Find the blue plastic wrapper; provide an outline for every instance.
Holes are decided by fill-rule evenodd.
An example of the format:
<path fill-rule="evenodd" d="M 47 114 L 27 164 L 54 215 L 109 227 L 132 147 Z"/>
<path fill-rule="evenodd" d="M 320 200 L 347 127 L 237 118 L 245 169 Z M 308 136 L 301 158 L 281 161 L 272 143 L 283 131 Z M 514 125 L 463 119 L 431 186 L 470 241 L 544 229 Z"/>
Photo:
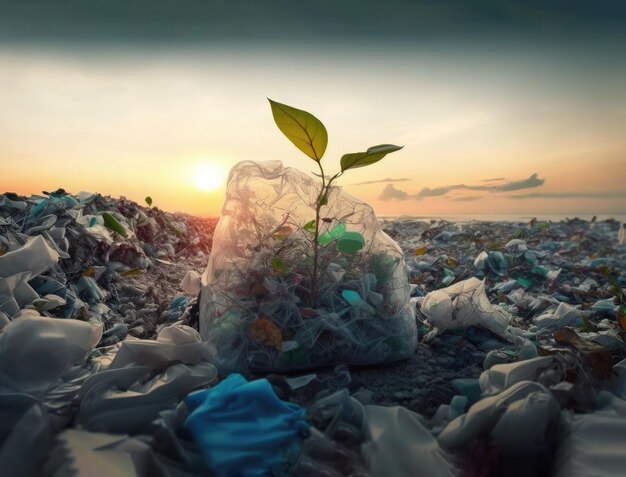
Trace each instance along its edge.
<path fill-rule="evenodd" d="M 300 452 L 302 440 L 310 435 L 310 427 L 304 417 L 306 411 L 297 405 L 279 400 L 267 379 L 262 379 L 249 382 L 240 374 L 233 374 L 213 388 L 195 392 L 187 396 L 186 401 L 190 414 L 184 424 L 201 450 L 207 464 L 217 476 L 245 476 L 284 475 L 287 471 L 290 463 Z"/>

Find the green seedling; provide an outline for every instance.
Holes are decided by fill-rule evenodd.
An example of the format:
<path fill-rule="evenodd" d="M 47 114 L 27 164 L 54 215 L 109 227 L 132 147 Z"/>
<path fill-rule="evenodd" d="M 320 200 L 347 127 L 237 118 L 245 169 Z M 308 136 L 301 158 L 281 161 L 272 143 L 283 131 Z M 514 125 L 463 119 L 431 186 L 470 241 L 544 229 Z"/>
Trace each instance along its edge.
<path fill-rule="evenodd" d="M 311 275 L 311 302 L 316 304 L 318 291 L 319 265 L 319 250 L 330 237 L 324 237 L 320 245 L 320 213 L 323 206 L 328 205 L 328 197 L 332 184 L 348 170 L 363 167 L 374 164 L 384 158 L 387 154 L 400 150 L 402 146 L 384 144 L 371 147 L 362 152 L 344 154 L 340 160 L 340 171 L 330 177 L 326 175 L 321 161 L 328 145 L 328 136 L 326 128 L 320 120 L 310 113 L 287 105 L 276 102 L 268 98 L 273 116 L 278 127 L 291 142 L 318 165 L 321 184 L 315 205 L 315 219 L 302 226 L 304 229 L 313 233 L 313 269 Z M 351 235 L 348 239 L 344 239 L 339 248 L 346 253 L 356 253 L 362 246 L 357 237 Z"/>
<path fill-rule="evenodd" d="M 145 198 L 145 202 L 147 203 L 150 208 L 153 202 L 152 198 L 150 197 L 152 196 L 146 196 Z"/>

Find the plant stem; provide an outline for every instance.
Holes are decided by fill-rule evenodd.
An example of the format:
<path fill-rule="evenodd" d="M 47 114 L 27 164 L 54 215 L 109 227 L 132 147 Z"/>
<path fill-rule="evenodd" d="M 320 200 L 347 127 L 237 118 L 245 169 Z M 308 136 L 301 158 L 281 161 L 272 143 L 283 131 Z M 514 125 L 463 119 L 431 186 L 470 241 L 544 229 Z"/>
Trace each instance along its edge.
<path fill-rule="evenodd" d="M 321 162 L 317 161 L 319 166 L 322 178 L 322 186 L 319 194 L 316 200 L 315 231 L 313 245 L 313 271 L 311 279 L 311 286 L 310 299 L 312 308 L 316 308 L 318 285 L 318 263 L 319 243 L 318 245 L 320 222 L 320 213 L 322 205 L 322 200 L 327 190 L 326 180 L 323 168 Z"/>
<path fill-rule="evenodd" d="M 328 183 L 326 183 L 326 178 L 324 174 L 323 168 L 320 162 L 317 162 L 320 168 L 322 179 L 322 186 L 316 202 L 315 230 L 313 248 L 313 271 L 311 281 L 311 290 L 310 295 L 311 307 L 315 308 L 317 304 L 318 294 L 319 267 L 318 263 L 319 259 L 319 243 L 318 243 L 320 227 L 320 216 L 321 208 L 324 204 L 322 202 L 325 197 L 327 203 L 327 196 L 333 181 L 342 175 L 342 172 L 337 173 L 329 179 Z"/>

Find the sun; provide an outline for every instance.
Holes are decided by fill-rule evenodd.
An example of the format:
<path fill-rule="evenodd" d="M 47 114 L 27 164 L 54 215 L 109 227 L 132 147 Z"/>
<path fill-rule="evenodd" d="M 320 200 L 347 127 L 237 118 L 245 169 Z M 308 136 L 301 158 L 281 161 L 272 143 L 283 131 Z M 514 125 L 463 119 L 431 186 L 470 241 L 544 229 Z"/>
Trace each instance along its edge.
<path fill-rule="evenodd" d="M 195 168 L 193 180 L 198 189 L 202 191 L 209 192 L 217 189 L 223 185 L 225 176 L 224 170 L 219 165 L 212 163 L 204 163 Z"/>

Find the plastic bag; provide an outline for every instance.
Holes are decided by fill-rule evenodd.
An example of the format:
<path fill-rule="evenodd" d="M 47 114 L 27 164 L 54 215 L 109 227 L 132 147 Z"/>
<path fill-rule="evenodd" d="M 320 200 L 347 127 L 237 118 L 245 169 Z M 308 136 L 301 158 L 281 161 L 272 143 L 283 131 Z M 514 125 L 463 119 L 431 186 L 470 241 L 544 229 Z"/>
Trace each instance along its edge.
<path fill-rule="evenodd" d="M 222 215 L 215 231 L 211 256 L 202 280 L 200 327 L 202 337 L 216 346 L 219 366 L 227 371 L 283 371 L 341 364 L 374 364 L 402 359 L 412 355 L 416 345 L 415 313 L 409 300 L 410 289 L 406 267 L 400 247 L 383 232 L 371 207 L 350 196 L 337 187 L 332 187 L 320 214 L 317 294 L 312 292 L 315 206 L 320 186 L 312 177 L 276 161 L 266 163 L 240 162 L 230 172 Z"/>
<path fill-rule="evenodd" d="M 490 303 L 485 291 L 485 281 L 473 277 L 446 288 L 428 293 L 421 306 L 421 311 L 426 317 L 431 325 L 442 331 L 451 328 L 458 327 L 479 326 L 507 340 L 512 340 L 512 336 L 507 331 L 508 325 L 511 318 L 507 312 L 498 306 Z"/>

